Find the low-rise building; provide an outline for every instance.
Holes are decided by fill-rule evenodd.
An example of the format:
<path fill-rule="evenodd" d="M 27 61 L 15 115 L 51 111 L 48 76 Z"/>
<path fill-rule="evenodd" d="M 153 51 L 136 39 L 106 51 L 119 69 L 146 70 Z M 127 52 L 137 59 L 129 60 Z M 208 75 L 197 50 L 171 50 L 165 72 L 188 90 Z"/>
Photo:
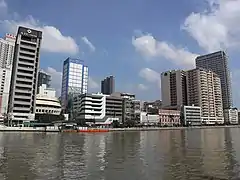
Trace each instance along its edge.
<path fill-rule="evenodd" d="M 200 125 L 202 124 L 201 111 L 201 107 L 197 106 L 184 106 L 182 111 L 183 115 L 183 121 L 184 125 Z"/>
<path fill-rule="evenodd" d="M 159 109 L 159 122 L 161 126 L 179 126 L 181 124 L 180 117 L 180 111 L 178 110 L 173 110 Z"/>
<path fill-rule="evenodd" d="M 232 108 L 230 109 L 224 109 L 224 116 L 225 124 L 238 124 L 238 109 L 236 108 Z"/>
<path fill-rule="evenodd" d="M 39 94 L 37 94 L 36 101 L 36 114 L 47 114 L 60 115 L 61 111 L 61 105 L 58 98 L 56 96 L 56 92 L 55 90 L 51 88 L 47 88 L 47 86 L 46 84 L 42 84 L 39 88 Z"/>
<path fill-rule="evenodd" d="M 122 107 L 123 102 L 122 98 L 113 96 L 109 95 L 111 96 L 106 96 L 106 116 L 109 117 L 118 118 L 119 122 L 122 123 L 122 113 L 123 105 Z"/>
<path fill-rule="evenodd" d="M 145 112 L 141 112 L 140 115 L 140 122 L 141 124 L 150 125 L 155 125 L 159 124 L 159 115 L 157 114 L 149 114 Z"/>
<path fill-rule="evenodd" d="M 80 94 L 75 96 L 73 100 L 73 103 L 74 119 L 78 121 L 84 121 L 88 124 L 103 125 L 109 125 L 113 123 L 113 121 L 116 121 L 121 122 L 122 120 L 121 110 L 119 109 L 122 109 L 121 104 L 122 100 L 121 98 L 111 97 L 109 97 L 109 95 L 100 94 L 102 93 L 91 94 L 85 93 L 87 94 Z"/>

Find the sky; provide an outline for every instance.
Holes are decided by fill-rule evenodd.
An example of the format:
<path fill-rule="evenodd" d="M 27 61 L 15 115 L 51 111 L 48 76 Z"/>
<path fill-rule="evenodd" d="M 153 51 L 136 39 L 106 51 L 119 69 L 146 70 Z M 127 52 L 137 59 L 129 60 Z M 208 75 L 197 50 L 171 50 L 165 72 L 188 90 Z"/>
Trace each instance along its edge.
<path fill-rule="evenodd" d="M 195 57 L 199 55 L 220 50 L 226 51 L 229 57 L 229 65 L 231 74 L 234 103 L 235 107 L 240 107 L 240 84 L 238 80 L 240 77 L 240 54 L 239 50 L 240 44 L 240 0 L 120 0 L 43 0 L 39 1 L 27 0 L 0 0 L 0 36 L 4 36 L 5 33 L 16 33 L 18 25 L 25 26 L 43 31 L 43 38 L 40 61 L 40 67 L 52 76 L 52 86 L 60 93 L 61 85 L 62 65 L 64 60 L 69 57 L 82 59 L 89 68 L 89 92 L 96 92 L 100 91 L 100 81 L 110 75 L 114 75 L 116 82 L 116 91 L 121 91 L 135 93 L 138 99 L 143 100 L 152 100 L 161 99 L 160 72 L 175 69 L 190 69 L 195 67 Z"/>

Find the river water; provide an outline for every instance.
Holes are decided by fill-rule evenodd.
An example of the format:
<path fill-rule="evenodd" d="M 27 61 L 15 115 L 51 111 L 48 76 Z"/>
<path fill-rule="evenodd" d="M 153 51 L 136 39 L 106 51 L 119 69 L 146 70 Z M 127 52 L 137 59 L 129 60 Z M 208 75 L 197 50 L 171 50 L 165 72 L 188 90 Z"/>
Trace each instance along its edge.
<path fill-rule="evenodd" d="M 240 168 L 240 128 L 218 128 L 216 129 L 169 130 L 156 131 L 128 132 L 117 132 L 93 134 L 43 133 L 0 133 L 0 180 L 59 180 L 63 179 L 70 180 L 137 180 L 186 180 L 190 179 L 197 180 L 211 179 L 213 177 L 231 180 L 238 179 Z"/>

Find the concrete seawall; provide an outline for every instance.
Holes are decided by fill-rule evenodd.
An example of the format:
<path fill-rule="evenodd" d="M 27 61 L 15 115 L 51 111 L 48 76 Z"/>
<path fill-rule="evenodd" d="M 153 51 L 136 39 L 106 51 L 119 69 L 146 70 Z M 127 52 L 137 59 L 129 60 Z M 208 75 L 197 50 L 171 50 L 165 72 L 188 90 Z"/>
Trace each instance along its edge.
<path fill-rule="evenodd" d="M 232 125 L 230 126 L 201 126 L 185 127 L 150 127 L 134 128 L 136 127 L 132 128 L 109 128 L 109 131 L 149 131 L 166 130 L 173 130 L 190 129 L 207 129 L 224 128 L 240 128 L 240 125 Z"/>

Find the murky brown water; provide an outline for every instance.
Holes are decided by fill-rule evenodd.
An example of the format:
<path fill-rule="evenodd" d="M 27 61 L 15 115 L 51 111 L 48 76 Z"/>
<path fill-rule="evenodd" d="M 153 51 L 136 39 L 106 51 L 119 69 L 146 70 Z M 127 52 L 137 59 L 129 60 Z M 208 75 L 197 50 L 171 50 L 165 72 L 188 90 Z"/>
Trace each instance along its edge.
<path fill-rule="evenodd" d="M 74 179 L 103 180 L 173 180 L 177 179 L 181 180 L 196 179 L 203 180 L 212 177 L 231 180 L 240 178 L 240 129 L 236 128 L 223 128 L 221 129 L 203 129 L 166 131 L 144 132 L 120 132 L 96 134 L 60 134 L 50 133 L 46 134 L 38 133 L 0 133 L 0 180 L 45 180 L 52 179 L 57 180 L 64 179 L 69 180 Z"/>

